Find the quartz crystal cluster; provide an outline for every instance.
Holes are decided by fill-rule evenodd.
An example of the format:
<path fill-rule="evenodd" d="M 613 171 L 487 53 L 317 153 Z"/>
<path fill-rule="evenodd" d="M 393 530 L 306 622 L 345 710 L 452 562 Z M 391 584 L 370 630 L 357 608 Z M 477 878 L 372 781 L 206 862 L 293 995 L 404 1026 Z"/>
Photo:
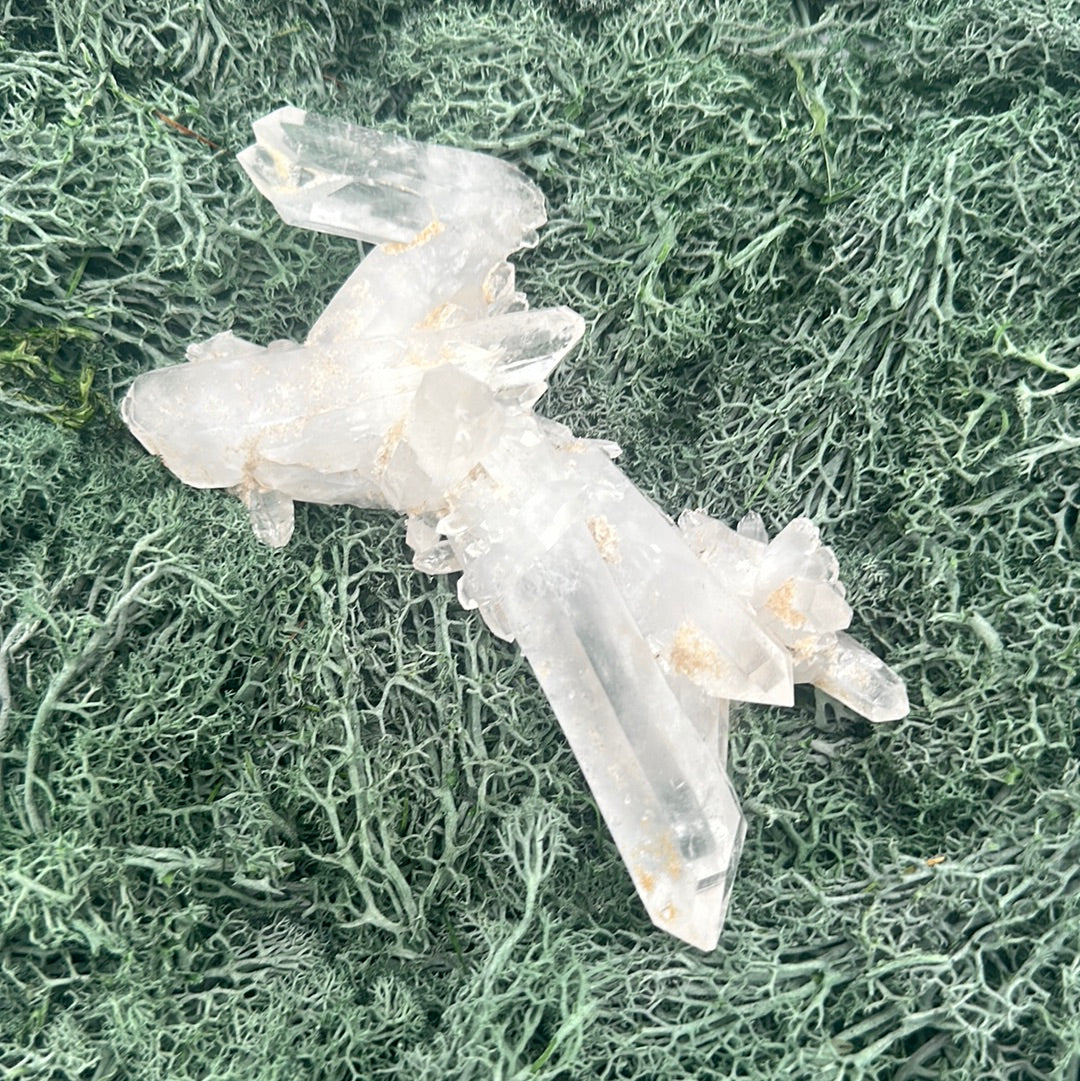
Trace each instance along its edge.
<path fill-rule="evenodd" d="M 652 921 L 701 950 L 717 945 L 745 824 L 726 772 L 728 700 L 790 705 L 795 682 L 808 682 L 874 722 L 899 718 L 908 711 L 904 685 L 888 667 L 842 632 L 852 617 L 834 558 L 809 519 L 798 518 L 770 540 L 759 517 L 747 516 L 734 531 L 699 512 L 686 512 L 676 524 L 613 464 L 617 445 L 584 438 L 533 411 L 551 371 L 583 335 L 582 319 L 566 307 L 530 310 L 506 258 L 535 242 L 546 212 L 541 192 L 516 168 L 490 156 L 416 142 L 282 108 L 255 123 L 256 144 L 240 154 L 240 164 L 288 224 L 354 238 L 370 249 L 303 341 L 256 345 L 226 332 L 188 349 L 188 362 L 139 376 L 123 401 L 123 418 L 142 444 L 190 486 L 229 489 L 245 503 L 257 538 L 278 547 L 291 538 L 294 500 L 394 509 L 405 516 L 416 568 L 431 574 L 459 572 L 458 595 L 500 638 L 518 641 L 552 705 Z"/>

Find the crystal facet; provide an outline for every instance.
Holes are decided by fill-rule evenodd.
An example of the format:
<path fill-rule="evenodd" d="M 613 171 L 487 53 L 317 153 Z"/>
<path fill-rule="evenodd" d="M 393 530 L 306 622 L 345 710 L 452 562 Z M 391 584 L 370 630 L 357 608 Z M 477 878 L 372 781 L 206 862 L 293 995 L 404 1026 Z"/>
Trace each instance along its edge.
<path fill-rule="evenodd" d="M 257 538 L 274 547 L 289 542 L 295 500 L 395 509 L 407 517 L 406 537 L 418 569 L 431 574 L 459 572 L 458 594 L 501 638 L 518 641 L 553 707 L 650 916 L 657 925 L 703 950 L 716 945 L 746 827 L 726 771 L 728 699 L 790 705 L 795 682 L 808 682 L 873 721 L 895 720 L 908 712 L 904 683 L 879 660 L 842 632 L 851 619 L 836 560 L 809 519 L 796 519 L 770 540 L 756 514 L 730 529 L 700 512 L 685 512 L 676 524 L 615 467 L 616 445 L 582 438 L 532 411 L 551 371 L 582 337 L 584 321 L 567 307 L 529 311 L 507 258 L 535 242 L 545 216 L 543 195 L 519 170 L 490 156 L 410 141 L 283 108 L 255 123 L 256 144 L 240 154 L 241 165 L 286 222 L 374 244 L 303 341 L 258 346 L 225 332 L 188 348 L 188 362 L 137 377 L 122 404 L 123 417 L 138 439 L 188 485 L 229 489 L 245 503 Z"/>

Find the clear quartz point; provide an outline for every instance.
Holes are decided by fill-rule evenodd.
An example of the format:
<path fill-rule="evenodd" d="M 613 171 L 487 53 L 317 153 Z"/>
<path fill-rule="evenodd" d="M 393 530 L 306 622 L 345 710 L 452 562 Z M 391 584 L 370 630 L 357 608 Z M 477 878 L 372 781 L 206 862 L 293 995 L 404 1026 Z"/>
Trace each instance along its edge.
<path fill-rule="evenodd" d="M 239 155 L 242 167 L 286 222 L 374 244 L 302 341 L 254 345 L 227 331 L 188 348 L 187 362 L 139 376 L 122 403 L 122 415 L 136 437 L 188 485 L 229 490 L 245 504 L 258 540 L 279 547 L 292 535 L 294 500 L 391 508 L 407 516 L 406 537 L 416 568 L 429 574 L 460 573 L 458 595 L 500 637 L 518 642 L 552 705 L 650 917 L 661 928 L 703 950 L 717 945 L 746 828 L 726 770 L 729 700 L 791 705 L 794 682 L 808 682 L 873 721 L 896 719 L 908 711 L 904 684 L 884 663 L 844 633 L 851 619 L 836 560 L 808 519 L 797 519 L 770 540 L 759 515 L 748 514 L 735 531 L 699 512 L 685 512 L 676 525 L 617 469 L 615 443 L 577 438 L 567 427 L 532 412 L 553 369 L 585 333 L 583 320 L 567 307 L 530 311 L 507 257 L 535 243 L 546 213 L 541 193 L 517 168 L 486 155 L 426 144 L 322 118 L 288 107 L 255 122 L 256 143 Z"/>

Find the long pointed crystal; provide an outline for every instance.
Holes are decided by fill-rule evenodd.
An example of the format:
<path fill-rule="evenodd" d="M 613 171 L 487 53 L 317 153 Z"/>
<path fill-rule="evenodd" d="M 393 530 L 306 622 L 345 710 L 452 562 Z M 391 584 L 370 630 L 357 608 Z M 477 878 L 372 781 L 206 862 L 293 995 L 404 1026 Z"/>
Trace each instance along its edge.
<path fill-rule="evenodd" d="M 490 243 L 505 246 L 507 252 L 537 243 L 536 229 L 546 220 L 543 195 L 516 167 L 488 155 L 421 142 L 316 116 L 287 105 L 253 123 L 257 143 L 238 154 L 238 160 L 254 183 L 289 224 L 378 244 L 409 244 L 434 223 L 445 225 L 469 224 L 482 229 Z"/>
<path fill-rule="evenodd" d="M 744 834 L 744 821 L 718 756 L 679 705 L 584 527 L 571 528 L 515 582 L 501 602 L 509 624 L 534 669 L 578 761 L 650 918 L 661 928 L 704 950 L 716 947 Z"/>

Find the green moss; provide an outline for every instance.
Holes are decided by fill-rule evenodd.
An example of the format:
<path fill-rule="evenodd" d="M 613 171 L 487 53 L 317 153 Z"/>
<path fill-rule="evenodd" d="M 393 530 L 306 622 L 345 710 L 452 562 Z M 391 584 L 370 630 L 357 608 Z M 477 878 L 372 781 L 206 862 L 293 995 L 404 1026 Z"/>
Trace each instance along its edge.
<path fill-rule="evenodd" d="M 7 18 L 0 47 L 2 239 L 14 256 L 1 267 L 0 460 L 0 1070 L 21 1078 L 577 1078 L 1073 1078 L 1077 1069 L 1080 789 L 1077 736 L 1080 471 L 1077 398 L 1080 30 L 1075 4 L 922 0 L 900 5 L 755 3 L 216 3 L 56 2 Z M 751 822 L 728 925 L 716 954 L 699 956 L 651 928 L 549 710 L 519 654 L 456 605 L 451 584 L 412 571 L 396 519 L 346 508 L 298 507 L 296 537 L 281 553 L 255 544 L 238 501 L 183 487 L 120 428 L 63 429 L 27 409 L 80 419 L 97 394 L 114 403 L 137 372 L 181 359 L 188 343 L 229 327 L 258 341 L 302 334 L 356 261 L 355 245 L 282 226 L 232 162 L 256 118 L 286 101 L 415 136 L 496 152 L 522 166 L 547 192 L 551 220 L 520 272 L 535 304 L 572 304 L 589 320 L 588 338 L 557 375 L 544 409 L 582 433 L 619 439 L 629 474 L 672 512 L 693 503 L 731 520 L 753 506 L 774 526 L 806 510 L 839 555 L 861 637 L 908 678 L 911 719 L 880 728 L 837 716 L 807 694 L 794 711 L 739 709 L 730 761 Z"/>
<path fill-rule="evenodd" d="M 75 370 L 61 358 L 61 349 L 69 343 L 95 341 L 96 335 L 79 327 L 57 326 L 49 328 L 32 328 L 22 331 L 0 330 L 0 405 L 23 410 L 39 415 L 62 426 L 74 429 L 83 428 L 94 416 L 96 411 L 110 409 L 102 395 L 93 390 L 94 368 L 83 362 Z"/>

